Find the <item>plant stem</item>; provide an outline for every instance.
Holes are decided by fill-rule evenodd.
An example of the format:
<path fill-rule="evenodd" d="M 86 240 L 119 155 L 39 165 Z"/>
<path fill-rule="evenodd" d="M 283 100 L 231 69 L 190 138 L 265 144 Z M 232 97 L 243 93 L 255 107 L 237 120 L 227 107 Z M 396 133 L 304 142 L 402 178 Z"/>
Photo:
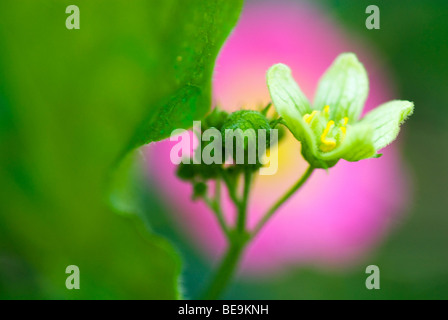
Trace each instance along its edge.
<path fill-rule="evenodd" d="M 246 230 L 246 222 L 248 201 L 252 178 L 252 173 L 249 169 L 244 171 L 244 187 L 242 200 L 239 202 L 231 182 L 224 175 L 224 181 L 228 188 L 232 199 L 238 210 L 237 224 L 234 230 L 229 231 L 228 236 L 229 242 L 229 246 L 220 264 L 214 277 L 209 286 L 201 298 L 208 300 L 217 299 L 225 289 L 232 278 L 237 268 L 240 259 L 248 242 L 253 239 L 277 210 L 282 205 L 305 183 L 311 175 L 314 170 L 313 166 L 309 166 L 303 175 L 266 213 L 250 235 Z"/>
<path fill-rule="evenodd" d="M 248 233 L 246 230 L 246 222 L 248 202 L 252 179 L 252 172 L 249 168 L 244 171 L 244 191 L 240 202 L 238 199 L 234 190 L 228 187 L 233 185 L 225 178 L 224 178 L 233 202 L 237 210 L 237 221 L 235 229 L 230 233 L 228 235 L 229 245 L 227 251 L 223 257 L 214 277 L 204 294 L 203 299 L 211 300 L 219 298 L 219 297 L 231 280 L 237 268 L 239 261 L 247 242 L 250 238 Z"/>
<path fill-rule="evenodd" d="M 218 299 L 221 294 L 227 286 L 234 274 L 241 256 L 243 252 L 246 242 L 245 240 L 240 239 L 240 241 L 231 241 L 227 250 L 220 264 L 212 281 L 201 299 L 208 300 L 213 300 Z"/>
<path fill-rule="evenodd" d="M 238 213 L 237 217 L 238 217 L 236 228 L 237 232 L 241 234 L 245 231 L 246 223 L 247 211 L 247 207 L 250 189 L 251 187 L 252 177 L 252 173 L 250 169 L 246 169 L 244 172 L 244 187 L 242 200 L 241 202 L 237 204 L 238 209 Z"/>
<path fill-rule="evenodd" d="M 215 202 L 217 206 L 221 207 L 221 179 L 217 177 L 215 185 L 214 202 Z"/>
<path fill-rule="evenodd" d="M 222 176 L 227 188 L 231 199 L 236 206 L 238 206 L 240 201 L 239 200 L 236 194 L 236 188 L 235 183 L 232 182 L 227 174 L 225 170 L 222 171 Z"/>
<path fill-rule="evenodd" d="M 270 208 L 259 222 L 252 233 L 252 238 L 254 238 L 267 222 L 270 219 L 280 206 L 284 204 L 300 187 L 304 184 L 311 175 L 315 167 L 309 166 L 305 172 L 299 180 Z"/>
<path fill-rule="evenodd" d="M 224 218 L 224 215 L 221 209 L 221 206 L 215 201 L 210 200 L 208 197 L 203 197 L 204 201 L 207 205 L 214 213 L 222 230 L 226 236 L 229 241 L 230 233 L 230 232 L 228 227 Z"/>

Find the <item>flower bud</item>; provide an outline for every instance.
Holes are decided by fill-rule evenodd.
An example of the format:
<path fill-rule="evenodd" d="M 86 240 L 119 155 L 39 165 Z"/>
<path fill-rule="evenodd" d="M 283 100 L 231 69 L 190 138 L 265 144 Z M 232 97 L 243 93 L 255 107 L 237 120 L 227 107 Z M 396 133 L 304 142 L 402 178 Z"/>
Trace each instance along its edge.
<path fill-rule="evenodd" d="M 271 130 L 268 119 L 261 113 L 257 111 L 247 110 L 243 110 L 232 113 L 222 127 L 221 132 L 223 139 L 224 154 L 226 159 L 232 157 L 237 164 L 254 165 L 259 165 L 259 154 L 264 153 L 267 147 L 269 147 Z M 265 134 L 265 144 L 261 146 L 259 143 L 259 134 Z"/>

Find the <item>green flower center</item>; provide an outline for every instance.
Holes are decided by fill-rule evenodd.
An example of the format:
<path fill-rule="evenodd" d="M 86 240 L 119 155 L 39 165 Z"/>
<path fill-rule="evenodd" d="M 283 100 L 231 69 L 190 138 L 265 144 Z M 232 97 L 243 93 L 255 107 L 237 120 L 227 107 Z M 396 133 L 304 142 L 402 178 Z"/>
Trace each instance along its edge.
<path fill-rule="evenodd" d="M 319 148 L 322 152 L 327 152 L 331 151 L 341 144 L 345 137 L 346 133 L 346 128 L 349 118 L 345 117 L 336 124 L 334 120 L 330 119 L 330 106 L 326 105 L 322 111 L 314 110 L 312 113 L 303 115 L 303 120 L 308 124 L 316 135 L 320 137 L 318 142 Z"/>

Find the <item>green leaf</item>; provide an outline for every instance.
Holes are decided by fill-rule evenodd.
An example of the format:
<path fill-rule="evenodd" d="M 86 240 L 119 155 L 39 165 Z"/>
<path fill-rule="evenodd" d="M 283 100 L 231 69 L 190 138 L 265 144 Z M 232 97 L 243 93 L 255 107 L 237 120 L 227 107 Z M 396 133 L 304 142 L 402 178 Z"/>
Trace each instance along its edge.
<path fill-rule="evenodd" d="M 368 113 L 361 121 L 361 123 L 367 124 L 374 128 L 373 137 L 373 143 L 376 150 L 379 150 L 385 147 L 396 139 L 400 130 L 401 124 L 414 112 L 414 105 L 412 102 L 399 100 L 394 100 L 381 105 Z"/>
<path fill-rule="evenodd" d="M 168 137 L 174 129 L 191 127 L 193 120 L 201 119 L 210 109 L 211 101 L 211 79 L 215 60 L 221 46 L 231 30 L 236 23 L 244 0 L 218 0 L 212 1 L 190 0 L 187 6 L 185 1 L 172 1 L 179 8 L 170 11 L 173 23 L 169 29 L 169 37 L 163 40 L 167 47 L 175 47 L 175 50 L 167 51 L 164 59 L 168 60 L 170 64 L 164 71 L 165 77 L 173 81 L 168 93 L 164 95 L 159 99 L 154 99 L 148 104 L 153 106 L 146 115 L 145 120 L 140 125 L 131 142 L 130 147 L 136 147 L 154 141 L 158 141 Z M 180 29 L 178 25 L 179 21 L 185 21 L 185 26 Z M 154 86 L 159 86 L 158 78 L 155 78 Z"/>
<path fill-rule="evenodd" d="M 313 133 L 309 125 L 303 120 L 303 116 L 311 112 L 311 108 L 307 99 L 293 78 L 289 67 L 283 64 L 276 64 L 269 69 L 267 75 L 267 83 L 272 101 L 279 115 L 283 118 L 286 123 L 288 128 L 299 141 L 304 142 L 306 148 L 310 148 L 313 155 L 317 149 L 317 148 Z"/>
<path fill-rule="evenodd" d="M 137 215 L 118 215 L 105 203 L 104 194 L 110 172 L 127 151 L 145 142 L 161 139 L 169 135 L 172 128 L 190 126 L 191 120 L 201 118 L 210 107 L 210 81 L 214 60 L 221 45 L 236 21 L 242 1 L 120 0 L 101 1 L 31 0 L 1 0 L 0 5 L 0 131 L 0 287 L 0 297 L 82 299 L 100 298 L 170 299 L 179 298 L 178 282 L 180 271 L 180 259 L 174 248 L 161 238 L 150 233 Z M 119 170 L 113 180 L 113 202 L 125 212 L 134 211 L 133 196 L 127 188 L 126 162 L 122 162 L 124 171 Z M 65 27 L 66 7 L 76 3 L 80 9 L 80 30 L 69 30 Z M 73 264 L 80 267 L 81 290 L 67 290 L 65 268 Z M 20 282 L 13 276 L 17 265 L 22 267 L 26 281 Z"/>
<path fill-rule="evenodd" d="M 143 180 L 145 177 L 140 174 L 144 171 L 143 165 L 138 157 L 138 152 L 134 151 L 127 154 L 124 159 L 119 162 L 117 167 L 112 170 L 111 174 L 106 183 L 108 189 L 105 194 L 109 197 L 108 201 L 111 205 L 111 208 L 118 213 L 124 215 L 135 214 L 144 215 L 140 201 L 141 193 L 140 186 L 145 184 Z"/>
<path fill-rule="evenodd" d="M 324 74 L 319 83 L 314 102 L 314 106 L 316 110 L 322 110 L 326 105 L 330 105 L 330 118 L 334 119 L 336 122 L 345 117 L 349 117 L 349 123 L 353 123 L 359 118 L 368 94 L 368 79 L 366 71 L 364 67 L 358 60 L 355 54 L 349 53 L 345 53 L 338 56 L 331 66 Z"/>
<path fill-rule="evenodd" d="M 322 153 L 320 157 L 325 160 L 328 161 L 341 158 L 351 162 L 360 160 L 370 158 L 374 156 L 376 151 L 373 145 L 372 138 L 373 140 L 373 128 L 367 125 L 356 124 L 348 127 L 346 136 L 342 143 L 335 150 L 326 153 Z"/>

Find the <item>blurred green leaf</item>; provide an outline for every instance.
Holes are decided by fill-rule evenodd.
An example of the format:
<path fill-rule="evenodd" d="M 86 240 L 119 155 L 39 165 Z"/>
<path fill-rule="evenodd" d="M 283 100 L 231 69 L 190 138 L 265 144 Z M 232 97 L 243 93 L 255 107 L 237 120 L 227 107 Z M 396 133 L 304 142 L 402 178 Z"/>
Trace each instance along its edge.
<path fill-rule="evenodd" d="M 176 127 L 187 127 L 206 112 L 210 105 L 210 80 L 215 57 L 226 36 L 235 23 L 242 5 L 242 0 L 211 1 L 151 0 L 120 1 L 8 0 L 0 3 L 0 298 L 152 298 L 169 299 L 178 297 L 177 281 L 180 268 L 179 256 L 165 240 L 148 233 L 138 218 L 115 215 L 104 200 L 105 183 L 111 168 L 131 149 L 148 142 L 163 139 Z M 65 267 L 73 264 L 80 267 L 81 289 L 69 291 L 65 287 Z M 65 28 L 66 7 L 73 4 L 80 7 L 80 30 L 69 30 Z"/>
<path fill-rule="evenodd" d="M 172 5 L 165 8 L 166 3 L 163 4 L 164 9 L 173 14 L 170 20 L 175 22 L 184 20 L 185 24 L 181 29 L 177 23 L 168 26 L 162 33 L 165 46 L 175 48 L 162 56 L 166 61 L 165 67 L 159 71 L 163 77 L 169 79 L 168 94 L 156 95 L 159 90 L 154 90 L 151 100 L 154 107 L 147 115 L 145 120 L 140 126 L 131 143 L 131 147 L 143 145 L 152 141 L 157 141 L 168 137 L 174 129 L 191 127 L 193 120 L 202 118 L 210 108 L 211 100 L 211 80 L 214 62 L 219 50 L 230 30 L 235 25 L 244 0 L 216 0 L 212 1 L 194 0 L 185 5 L 185 1 L 171 1 L 177 7 L 174 11 Z M 160 80 L 156 78 L 154 86 L 158 86 Z M 181 3 L 182 9 L 178 8 Z"/>

